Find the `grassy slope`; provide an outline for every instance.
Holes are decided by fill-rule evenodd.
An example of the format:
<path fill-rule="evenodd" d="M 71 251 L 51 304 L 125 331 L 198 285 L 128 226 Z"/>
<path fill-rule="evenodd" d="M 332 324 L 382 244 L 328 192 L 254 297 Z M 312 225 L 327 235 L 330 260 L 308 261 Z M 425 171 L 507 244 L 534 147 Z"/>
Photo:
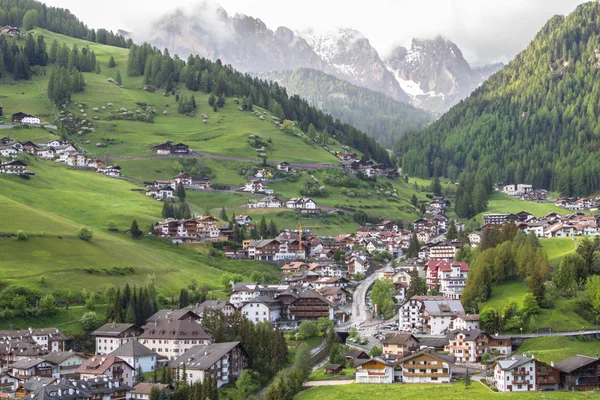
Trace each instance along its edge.
<path fill-rule="evenodd" d="M 537 216 L 542 216 L 552 212 L 556 212 L 560 214 L 567 214 L 566 210 L 556 206 L 550 202 L 544 202 L 538 203 L 521 200 L 495 191 L 490 197 L 487 211 L 476 216 L 476 220 L 481 224 L 483 214 L 494 213 L 518 213 L 522 211 L 526 211 Z"/>
<path fill-rule="evenodd" d="M 69 45 L 88 46 L 95 52 L 102 67 L 102 74 L 85 73 L 86 91 L 73 95 L 69 111 L 76 115 L 81 115 L 77 104 L 83 104 L 89 120 L 96 114 L 101 120 L 93 122 L 97 132 L 84 135 L 81 140 L 89 141 L 92 147 L 103 138 L 115 138 L 117 143 L 101 149 L 89 148 L 97 155 L 127 156 L 152 154 L 149 149 L 152 145 L 169 140 L 186 143 L 195 151 L 245 158 L 256 158 L 257 152 L 248 143 L 247 138 L 251 133 L 272 141 L 272 148 L 265 152 L 272 161 L 283 160 L 301 162 L 336 162 L 337 158 L 320 147 L 292 135 L 285 135 L 270 122 L 270 115 L 265 115 L 265 122 L 248 112 L 241 112 L 230 98 L 224 108 L 215 113 L 207 103 L 208 95 L 199 92 L 192 93 L 183 88 L 181 94 L 188 96 L 194 95 L 198 106 L 196 116 L 192 118 L 178 114 L 175 96 L 164 97 L 159 90 L 153 94 L 139 89 L 144 86 L 142 77 L 131 78 L 126 76 L 128 50 L 88 42 L 41 30 L 37 32 L 45 36 L 48 48 L 54 39 Z M 48 77 L 37 77 L 35 82 L 12 83 L 0 87 L 0 97 L 6 96 L 4 111 L 7 116 L 20 110 L 38 115 L 51 123 L 54 119 L 54 111 L 44 95 Z M 122 107 L 132 110 L 140 108 L 136 103 L 152 104 L 158 112 L 155 123 L 151 124 L 129 121 L 107 121 L 106 117 L 113 111 Z M 118 70 L 123 77 L 123 89 L 109 82 L 107 78 L 115 78 Z M 107 63 L 111 54 L 118 65 L 114 68 L 108 68 Z M 209 114 L 208 122 L 204 125 L 200 114 Z M 99 112 L 92 112 L 93 107 L 100 108 Z M 107 103 L 113 103 L 114 107 L 108 107 Z M 169 115 L 163 115 L 162 111 L 167 111 Z"/>
<path fill-rule="evenodd" d="M 577 330 L 583 326 L 587 328 L 595 327 L 575 313 L 576 304 L 575 299 L 567 299 L 559 296 L 556 300 L 552 309 L 542 309 L 537 320 L 533 318 L 528 327 L 523 327 L 528 331 L 534 331 L 538 328 L 551 328 L 556 331 Z M 487 302 L 480 304 L 480 309 L 487 307 L 491 307 L 501 311 L 506 304 L 510 301 L 515 301 L 520 307 L 523 298 L 527 291 L 527 286 L 521 282 L 509 282 L 494 286 L 491 297 Z"/>
<path fill-rule="evenodd" d="M 244 263 L 211 259 L 194 251 L 185 249 L 154 239 L 135 241 L 123 234 L 109 233 L 105 228 L 109 220 L 116 222 L 120 229 L 127 229 L 132 218 L 136 218 L 143 229 L 160 217 L 160 203 L 150 199 L 142 193 L 131 191 L 135 186 L 125 181 L 108 178 L 96 173 L 75 171 L 52 162 L 32 161 L 29 167 L 38 174 L 27 181 L 14 176 L 0 175 L 0 216 L 2 232 L 15 232 L 21 230 L 43 237 L 31 237 L 28 241 L 18 242 L 11 238 L 0 238 L 0 280 L 3 284 L 18 283 L 36 284 L 38 276 L 44 274 L 47 278 L 46 289 L 53 290 L 66 287 L 79 290 L 84 287 L 97 290 L 108 284 L 121 285 L 126 282 L 139 284 L 150 274 L 155 274 L 158 283 L 163 290 L 178 290 L 192 279 L 213 284 L 224 271 L 236 271 L 246 275 L 256 268 L 275 274 L 276 268 L 259 263 Z M 75 238 L 75 231 L 85 224 L 95 231 L 93 240 L 88 243 Z M 133 266 L 137 272 L 133 275 L 117 276 L 108 274 L 104 269 Z M 90 268 L 98 270 L 92 274 L 84 271 Z"/>
<path fill-rule="evenodd" d="M 20 317 L 11 319 L 10 321 L 5 319 L 0 322 L 0 329 L 10 329 L 11 325 L 13 329 L 25 329 L 29 327 L 46 327 L 50 326 L 58 328 L 64 333 L 68 335 L 72 334 L 81 333 L 80 320 L 84 313 L 91 311 L 83 306 L 72 306 L 67 310 L 63 308 L 58 308 L 56 314 L 51 317 Z M 104 321 L 106 317 L 106 305 L 97 305 L 94 310 L 99 320 Z"/>
<path fill-rule="evenodd" d="M 454 384 L 389 384 L 385 385 L 371 384 L 358 384 L 315 387 L 301 392 L 293 398 L 299 400 L 336 400 L 340 399 L 351 400 L 382 398 L 393 399 L 416 399 L 423 400 L 427 399 L 464 400 L 475 400 L 495 398 L 502 399 L 543 399 L 547 400 L 600 398 L 600 393 L 596 392 L 575 393 L 567 392 L 541 392 L 519 393 L 494 393 L 478 382 L 473 382 L 469 389 L 465 388 L 461 381 Z"/>
<path fill-rule="evenodd" d="M 558 265 L 563 257 L 575 251 L 581 238 L 552 238 L 548 239 L 543 239 L 541 242 L 548 256 L 549 261 L 553 265 Z"/>
<path fill-rule="evenodd" d="M 555 336 L 530 339 L 526 340 L 519 348 L 519 352 L 524 352 L 528 354 L 533 354 L 536 358 L 546 362 L 559 362 L 567 358 L 578 354 L 597 357 L 600 351 L 600 341 L 596 340 L 585 340 L 581 341 L 575 338 L 561 337 Z"/>

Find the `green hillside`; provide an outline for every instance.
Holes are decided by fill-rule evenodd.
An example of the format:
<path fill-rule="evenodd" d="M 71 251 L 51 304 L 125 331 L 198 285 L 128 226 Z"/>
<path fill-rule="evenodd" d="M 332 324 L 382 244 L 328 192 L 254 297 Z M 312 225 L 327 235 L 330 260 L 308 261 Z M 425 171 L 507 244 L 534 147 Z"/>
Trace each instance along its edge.
<path fill-rule="evenodd" d="M 261 120 L 250 112 L 241 112 L 231 98 L 227 99 L 224 108 L 214 113 L 208 102 L 208 95 L 198 92 L 190 92 L 182 88 L 181 95 L 189 96 L 194 95 L 198 106 L 194 118 L 178 114 L 176 96 L 164 96 L 161 90 L 151 93 L 143 90 L 143 77 L 132 78 L 125 76 L 127 66 L 128 50 L 84 41 L 37 29 L 37 34 L 43 35 L 48 46 L 55 40 L 70 47 L 75 44 L 80 48 L 87 46 L 94 51 L 102 69 L 100 74 L 84 73 L 86 84 L 85 91 L 72 95 L 72 102 L 67 111 L 77 118 L 92 121 L 95 132 L 85 134 L 76 138 L 89 153 L 99 156 L 149 156 L 153 154 L 150 149 L 154 145 L 170 140 L 187 144 L 194 151 L 219 155 L 259 160 L 258 153 L 249 143 L 248 137 L 255 134 L 268 144 L 265 153 L 270 161 L 309 162 L 338 162 L 337 158 L 322 147 L 312 142 L 298 130 L 292 134 L 286 134 L 274 125 L 270 114 L 263 114 L 266 120 Z M 46 96 L 49 73 L 44 76 L 34 77 L 34 81 L 14 82 L 7 77 L 0 87 L 0 96 L 6 116 L 19 111 L 39 116 L 45 121 L 54 123 L 58 115 L 56 110 Z M 138 121 L 108 120 L 122 108 L 133 111 L 143 109 L 143 104 L 152 106 L 158 112 L 153 123 L 145 123 Z M 107 80 L 116 78 L 118 70 L 123 76 L 123 89 Z M 339 143 L 332 139 L 328 150 L 341 150 Z M 116 67 L 108 68 L 108 61 L 111 56 L 115 59 Z M 202 114 L 208 114 L 207 123 L 202 123 Z M 102 143 L 107 147 L 96 147 L 96 143 Z"/>
<path fill-rule="evenodd" d="M 37 175 L 27 180 L 16 176 L 0 175 L 0 230 L 2 234 L 16 233 L 19 229 L 29 234 L 29 241 L 18 241 L 11 237 L 0 237 L 0 285 L 27 283 L 37 287 L 40 274 L 46 277 L 42 290 L 70 289 L 77 291 L 83 289 L 98 290 L 109 284 L 116 286 L 126 283 L 139 284 L 153 274 L 159 287 L 165 291 L 175 291 L 189 283 L 191 279 L 215 285 L 223 272 L 238 272 L 248 276 L 252 270 L 260 270 L 272 275 L 277 271 L 276 267 L 254 262 L 239 262 L 210 258 L 195 251 L 152 238 L 135 240 L 123 233 L 107 232 L 108 221 L 113 221 L 123 231 L 129 228 L 134 217 L 144 230 L 160 218 L 161 204 L 136 191 L 137 187 L 125 181 L 106 177 L 98 173 L 75 171 L 56 163 L 28 159 L 29 168 Z M 82 241 L 74 235 L 81 226 L 87 226 L 95 232 L 91 242 Z M 116 270 L 132 266 L 135 272 L 122 275 Z"/>
<path fill-rule="evenodd" d="M 277 82 L 286 87 L 290 93 L 297 94 L 314 104 L 324 111 L 360 129 L 376 139 L 389 149 L 399 137 L 408 132 L 422 129 L 433 121 L 433 116 L 427 112 L 406 103 L 400 103 L 381 93 L 353 85 L 346 81 L 316 70 L 302 68 L 291 71 L 277 71 L 260 74 L 266 78 Z"/>
<path fill-rule="evenodd" d="M 461 102 L 428 128 L 402 137 L 394 149 L 402 156 L 403 173 L 425 177 L 441 175 L 456 179 L 461 171 L 489 173 L 495 182 L 526 183 L 566 195 L 586 195 L 600 191 L 600 182 L 597 178 L 600 172 L 598 137 L 600 131 L 598 99 L 600 94 L 600 3 L 589 2 L 578 6 L 568 17 L 556 16 L 549 20 L 526 49 L 504 68 L 490 78 L 467 99 Z"/>

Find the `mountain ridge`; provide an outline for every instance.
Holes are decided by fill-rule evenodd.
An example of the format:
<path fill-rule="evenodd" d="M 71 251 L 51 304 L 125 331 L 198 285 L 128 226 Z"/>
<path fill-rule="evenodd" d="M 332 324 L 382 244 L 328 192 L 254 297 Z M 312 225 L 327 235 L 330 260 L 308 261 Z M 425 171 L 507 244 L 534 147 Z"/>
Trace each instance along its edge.
<path fill-rule="evenodd" d="M 580 5 L 571 15 L 552 17 L 535 37 L 528 47 L 504 68 L 489 79 L 466 99 L 425 130 L 402 137 L 394 149 L 402 157 L 403 173 L 420 176 L 446 176 L 456 179 L 462 170 L 490 175 L 495 182 L 530 183 L 536 188 L 559 191 L 562 196 L 585 196 L 600 190 L 600 183 L 597 178 L 600 173 L 598 138 L 600 134 L 600 109 L 597 105 L 600 91 L 600 6 L 596 1 Z"/>

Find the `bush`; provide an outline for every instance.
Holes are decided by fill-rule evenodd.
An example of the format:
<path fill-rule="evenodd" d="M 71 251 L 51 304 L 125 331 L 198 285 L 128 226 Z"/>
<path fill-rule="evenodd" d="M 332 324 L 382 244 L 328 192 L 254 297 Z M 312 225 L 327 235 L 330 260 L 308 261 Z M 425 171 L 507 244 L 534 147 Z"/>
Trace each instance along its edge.
<path fill-rule="evenodd" d="M 44 316 L 51 316 L 55 314 L 56 312 L 56 302 L 55 298 L 51 295 L 47 295 L 43 297 L 42 297 L 40 301 L 40 305 L 41 313 Z"/>
<path fill-rule="evenodd" d="M 26 241 L 30 238 L 29 237 L 26 233 L 21 230 L 19 230 L 15 236 L 16 240 L 21 241 Z"/>
<path fill-rule="evenodd" d="M 311 321 L 303 321 L 299 326 L 299 330 L 300 338 L 303 340 L 318 336 L 318 326 L 315 322 Z"/>
<path fill-rule="evenodd" d="M 86 333 L 90 333 L 92 332 L 100 326 L 100 323 L 97 317 L 95 312 L 86 312 L 82 317 L 80 320 L 83 329 Z"/>
<path fill-rule="evenodd" d="M 91 241 L 91 240 L 93 236 L 93 231 L 90 230 L 86 227 L 81 227 L 77 233 L 77 237 L 81 240 L 87 241 Z"/>

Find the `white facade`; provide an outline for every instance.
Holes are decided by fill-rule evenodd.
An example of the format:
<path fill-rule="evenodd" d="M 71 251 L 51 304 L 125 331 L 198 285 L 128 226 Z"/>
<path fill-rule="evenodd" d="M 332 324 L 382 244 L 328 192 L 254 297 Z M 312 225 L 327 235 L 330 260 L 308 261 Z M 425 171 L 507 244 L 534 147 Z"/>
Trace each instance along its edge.
<path fill-rule="evenodd" d="M 399 329 L 404 330 L 408 330 L 415 329 L 420 330 L 423 328 L 424 320 L 422 312 L 423 303 L 419 300 L 410 300 L 400 307 L 399 314 Z"/>
<path fill-rule="evenodd" d="M 16 157 L 18 153 L 16 149 L 12 147 L 3 147 L 5 148 L 0 148 L 0 157 L 10 157 L 14 158 Z"/>
<path fill-rule="evenodd" d="M 146 356 L 135 356 L 137 357 L 129 356 L 118 356 L 132 366 L 136 372 L 139 367 L 141 366 L 143 372 L 151 372 L 155 370 L 156 364 L 156 357 L 152 355 Z"/>
<path fill-rule="evenodd" d="M 355 382 L 361 384 L 390 384 L 394 382 L 394 367 L 377 360 L 371 360 L 370 362 L 357 366 Z"/>
<path fill-rule="evenodd" d="M 21 121 L 22 124 L 39 125 L 41 124 L 41 122 L 40 118 L 31 116 L 27 117 L 24 117 Z"/>
<path fill-rule="evenodd" d="M 246 318 L 254 323 L 264 322 L 266 321 L 270 322 L 274 322 L 281 319 L 281 307 L 279 303 L 275 303 L 271 304 L 258 301 L 254 300 L 247 303 L 242 306 L 241 311 Z"/>
<path fill-rule="evenodd" d="M 470 317 L 460 316 L 460 315 L 453 320 L 453 324 L 452 326 L 453 330 L 475 330 L 479 329 L 479 319 L 474 319 Z"/>
<path fill-rule="evenodd" d="M 519 362 L 516 367 L 510 367 L 510 362 L 514 360 L 503 360 L 498 362 L 494 370 L 494 386 L 501 392 L 519 392 L 536 391 L 536 380 L 535 361 L 532 357 L 528 362 Z"/>
<path fill-rule="evenodd" d="M 130 340 L 135 340 L 135 338 L 131 336 L 129 337 L 108 337 L 96 336 L 96 355 L 108 355 L 122 345 L 126 343 Z"/>

